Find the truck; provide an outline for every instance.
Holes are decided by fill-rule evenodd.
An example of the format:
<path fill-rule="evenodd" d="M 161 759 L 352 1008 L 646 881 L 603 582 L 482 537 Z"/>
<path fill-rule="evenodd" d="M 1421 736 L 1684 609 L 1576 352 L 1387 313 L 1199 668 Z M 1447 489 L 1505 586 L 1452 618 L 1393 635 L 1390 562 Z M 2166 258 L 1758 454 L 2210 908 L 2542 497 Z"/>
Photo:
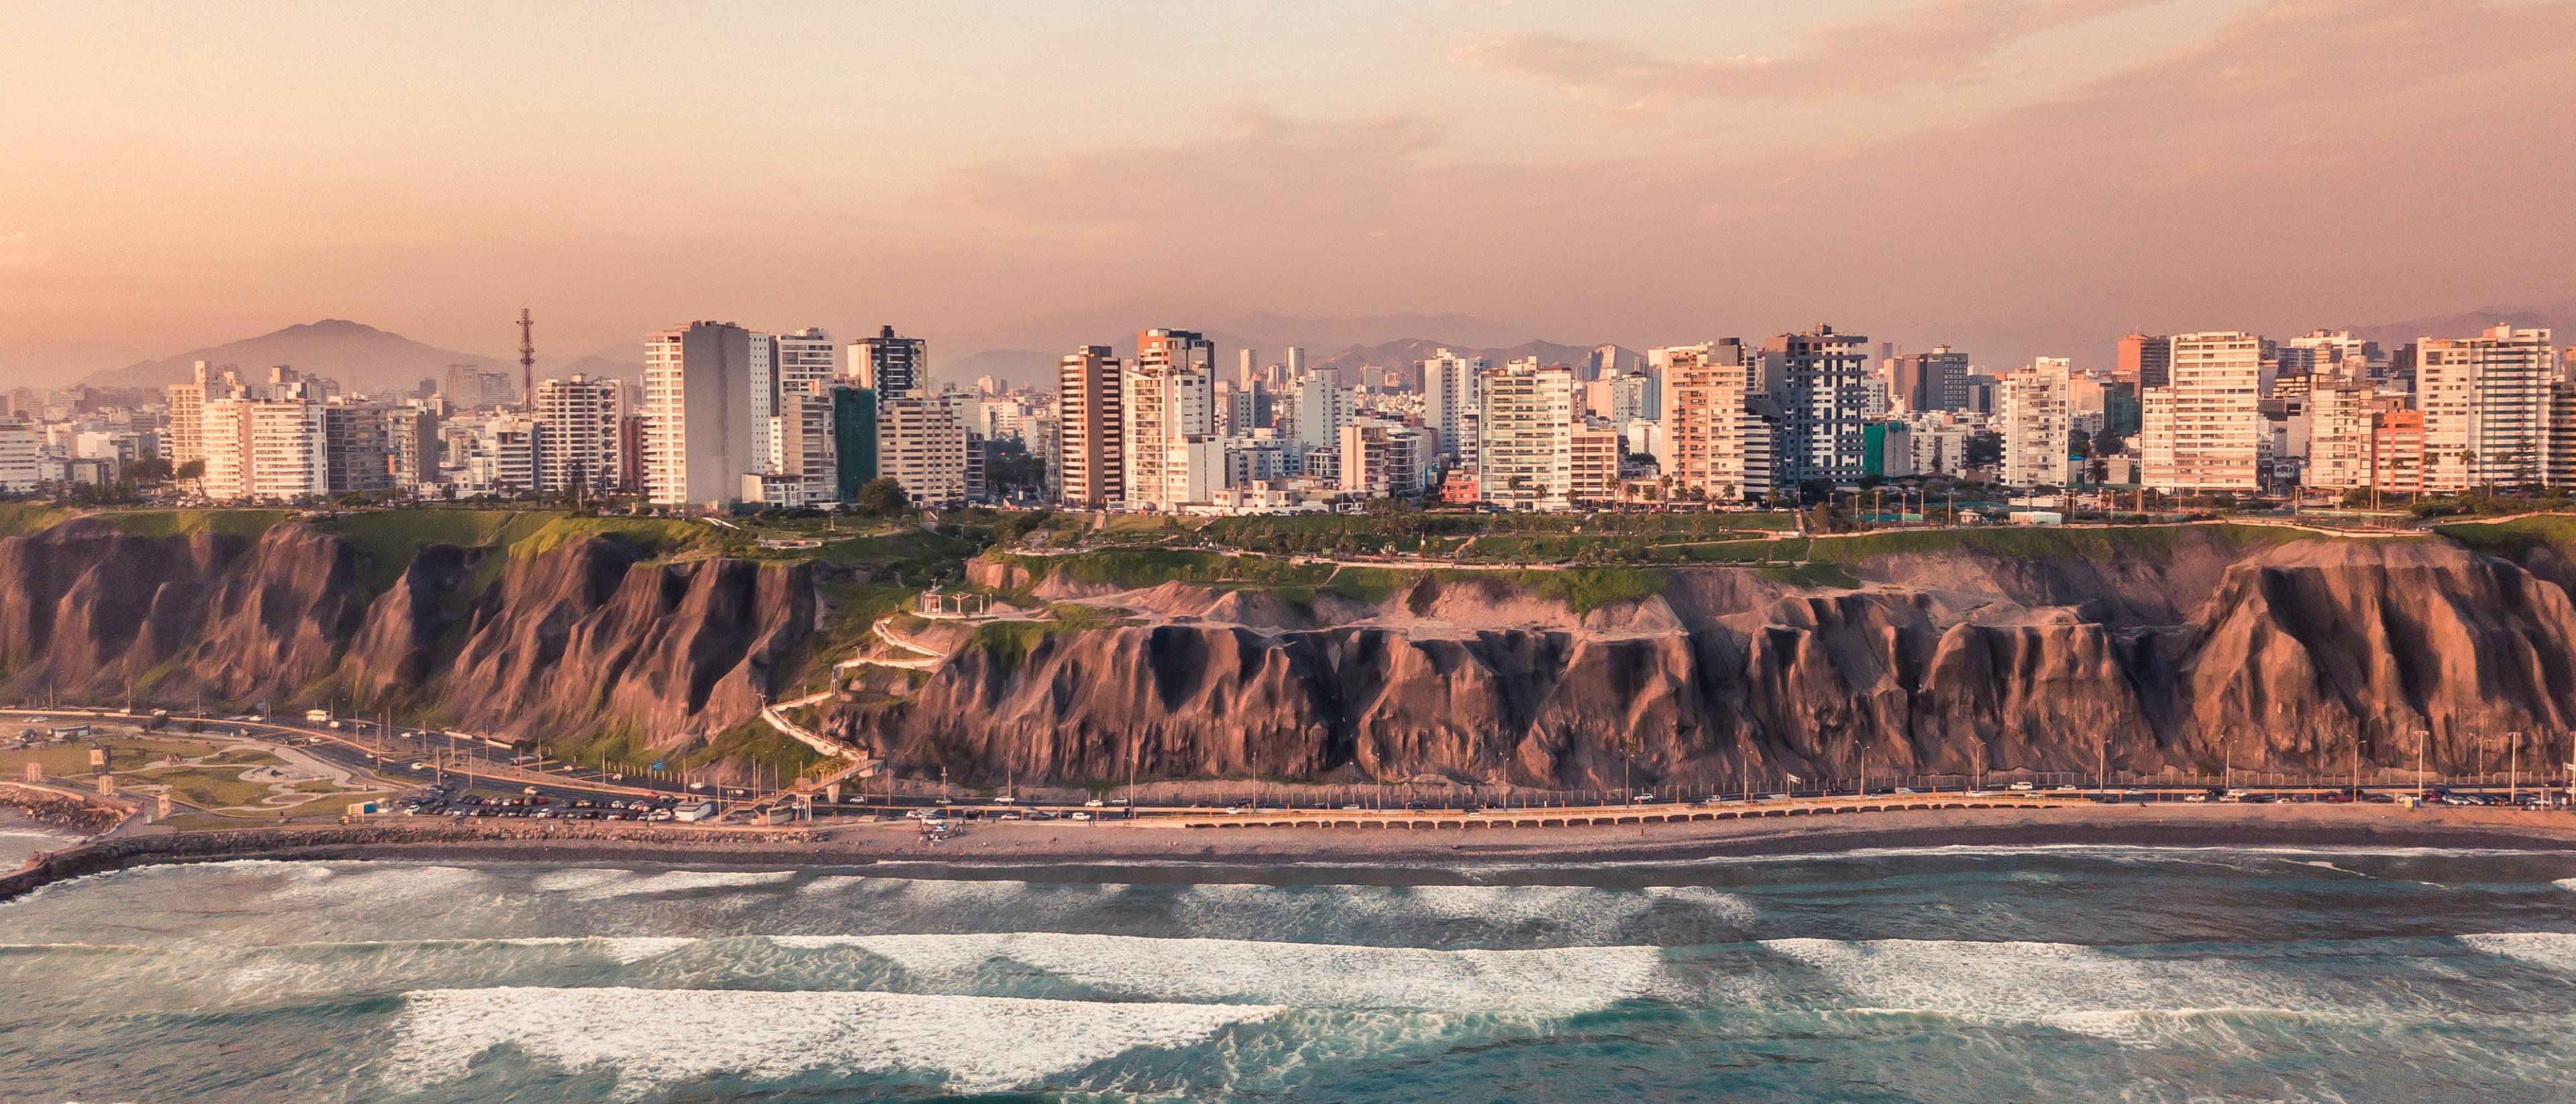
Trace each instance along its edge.
<path fill-rule="evenodd" d="M 331 720 L 331 713 L 325 709 L 313 709 L 307 711 L 304 715 L 306 722 L 318 724 L 327 722 Z"/>
<path fill-rule="evenodd" d="M 712 818 L 717 815 L 718 807 L 716 803 L 711 801 L 703 801 L 693 804 L 684 804 L 674 809 L 672 818 L 679 822 L 695 822 Z"/>

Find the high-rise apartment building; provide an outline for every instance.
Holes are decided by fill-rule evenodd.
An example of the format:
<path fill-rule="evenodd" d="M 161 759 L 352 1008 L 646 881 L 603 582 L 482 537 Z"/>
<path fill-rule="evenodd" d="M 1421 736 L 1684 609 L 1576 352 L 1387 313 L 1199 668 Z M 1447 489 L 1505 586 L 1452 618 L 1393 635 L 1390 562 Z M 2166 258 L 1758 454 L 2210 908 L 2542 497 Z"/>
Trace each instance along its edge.
<path fill-rule="evenodd" d="M 322 405 L 300 399 L 244 400 L 247 446 L 245 497 L 249 499 L 287 501 L 325 493 L 329 489 L 326 430 Z"/>
<path fill-rule="evenodd" d="M 1475 448 L 1464 437 L 1465 430 L 1474 423 L 1480 404 L 1476 381 L 1490 366 L 1485 357 L 1460 355 L 1443 346 L 1432 357 L 1420 362 L 1424 383 L 1424 424 L 1436 436 L 1435 450 L 1442 455 L 1472 460 Z"/>
<path fill-rule="evenodd" d="M 1291 381 L 1285 394 L 1294 440 L 1309 450 L 1328 450 L 1337 446 L 1340 430 L 1352 417 L 1352 393 L 1331 377 L 1323 374 L 1311 374 Z"/>
<path fill-rule="evenodd" d="M 1423 491 L 1431 460 L 1429 435 L 1422 429 L 1382 419 L 1370 419 L 1343 426 L 1338 444 L 1339 463 L 1338 484 L 1341 490 L 1371 497 L 1413 498 Z"/>
<path fill-rule="evenodd" d="M 536 440 L 536 478 L 538 489 L 547 494 L 600 494 L 617 489 L 623 464 L 619 454 L 620 428 L 628 412 L 624 385 L 619 381 L 574 374 L 567 378 L 549 378 L 536 384 L 533 411 L 538 428 Z"/>
<path fill-rule="evenodd" d="M 2329 379 L 2310 387 L 2306 409 L 2309 427 L 2308 453 L 2302 481 L 2304 487 L 2328 491 L 2342 491 L 2370 486 L 2374 468 L 2375 406 L 2371 385 L 2357 380 Z"/>
<path fill-rule="evenodd" d="M 2348 331 L 2328 331 L 2320 329 L 2292 339 L 2277 350 L 2280 376 L 2329 377 L 2350 380 L 2376 381 L 2385 378 L 2388 361 L 2377 342 L 2357 338 Z"/>
<path fill-rule="evenodd" d="M 2525 486 L 2540 483 L 2548 415 L 2548 392 L 2556 356 L 2550 330 L 2498 325 L 2473 338 L 2416 342 L 2416 406 L 2423 414 L 2427 490 L 2455 493 L 2473 488 Z"/>
<path fill-rule="evenodd" d="M 647 336 L 643 401 L 645 490 L 651 503 L 673 506 L 725 502 L 739 496 L 742 475 L 759 473 L 757 458 L 765 449 L 765 420 L 755 417 L 752 332 L 730 323 L 702 321 Z"/>
<path fill-rule="evenodd" d="M 203 444 L 205 405 L 215 381 L 211 380 L 208 361 L 198 360 L 193 363 L 191 380 L 166 386 L 165 392 L 168 414 L 166 455 L 174 469 L 206 458 Z"/>
<path fill-rule="evenodd" d="M 2174 339 L 2163 336 L 2132 332 L 2122 338 L 2119 344 L 2114 378 L 2133 384 L 2140 389 L 2168 386 Z"/>
<path fill-rule="evenodd" d="M 409 490 L 438 479 L 442 458 L 439 435 L 439 417 L 435 410 L 419 405 L 402 405 L 386 411 L 389 474 L 395 489 Z"/>
<path fill-rule="evenodd" d="M 899 337 L 891 326 L 883 326 L 878 335 L 853 342 L 848 349 L 847 373 L 856 379 L 859 385 L 875 392 L 881 404 L 897 398 L 928 396 L 928 367 L 925 340 L 918 338 Z"/>
<path fill-rule="evenodd" d="M 1534 357 L 1486 371 L 1479 384 L 1482 401 L 1479 489 L 1482 501 L 1511 510 L 1564 510 L 1571 506 L 1571 461 L 1575 403 L 1573 369 L 1562 365 L 1541 367 Z"/>
<path fill-rule="evenodd" d="M 2142 396 L 2142 481 L 2145 486 L 2170 493 L 2253 491 L 2259 487 L 2257 456 L 2264 420 L 2258 407 L 2264 340 L 2250 333 L 2227 331 L 2177 335 L 2170 339 L 2169 384 L 2146 389 Z"/>
<path fill-rule="evenodd" d="M 1761 487 L 1748 487 L 1745 463 L 1745 402 L 1753 368 L 1753 355 L 1738 339 L 1656 350 L 1671 397 L 1666 423 L 1671 461 L 1663 473 L 1672 477 L 1673 494 L 1682 499 L 1731 505 L 1768 490 L 1767 480 Z"/>
<path fill-rule="evenodd" d="M 1125 501 L 1121 363 L 1110 346 L 1083 346 L 1059 359 L 1057 396 L 1058 458 L 1056 463 L 1060 502 L 1083 509 L 1109 509 Z"/>
<path fill-rule="evenodd" d="M 2551 375 L 2548 386 L 2548 418 L 2542 476 L 2543 484 L 2552 488 L 2576 487 L 2576 363 L 2562 362 L 2562 366 Z"/>
<path fill-rule="evenodd" d="M 1887 368 L 1890 402 L 1912 413 L 1966 409 L 1968 404 L 1967 379 L 1971 370 L 1967 354 L 1942 344 L 1926 353 L 1903 354 L 1888 358 Z"/>
<path fill-rule="evenodd" d="M 1862 380 L 1868 369 L 1867 339 L 1860 335 L 1835 332 L 1830 325 L 1812 331 L 1781 335 L 1766 341 L 1763 352 L 1765 377 L 1771 382 L 1770 395 L 1780 408 L 1782 418 L 1775 432 L 1774 477 L 1782 487 L 1812 481 L 1839 483 L 1855 481 L 1863 476 L 1865 454 Z"/>
<path fill-rule="evenodd" d="M 0 421 L 0 492 L 23 493 L 34 491 L 42 480 L 42 434 L 36 425 L 12 418 Z"/>
<path fill-rule="evenodd" d="M 1999 389 L 1999 419 L 2002 424 L 2003 448 L 2001 481 L 2010 487 L 2027 488 L 2065 485 L 2070 431 L 2069 394 L 2072 362 L 2065 358 L 2041 357 L 2025 368 L 2006 374 Z"/>
<path fill-rule="evenodd" d="M 880 477 L 896 479 L 914 504 L 931 508 L 961 502 L 967 494 L 967 435 L 963 424 L 946 398 L 914 396 L 880 400 L 878 465 Z"/>
<path fill-rule="evenodd" d="M 334 400 L 321 406 L 325 443 L 326 485 L 331 494 L 389 492 L 394 486 L 391 462 L 392 447 L 388 423 L 389 408 L 383 405 L 355 403 Z"/>
<path fill-rule="evenodd" d="M 826 392 L 830 400 L 834 480 L 833 497 L 842 502 L 856 502 L 863 485 L 879 477 L 880 467 L 878 460 L 881 438 L 879 423 L 879 403 L 871 390 L 847 382 L 830 386 Z"/>
<path fill-rule="evenodd" d="M 1222 487 L 1222 445 L 1215 443 L 1212 414 L 1214 347 L 1202 335 L 1186 330 L 1150 329 L 1139 333 L 1137 358 L 1122 374 L 1121 403 L 1126 502 L 1133 507 L 1172 511 L 1183 503 L 1205 501 L 1210 490 Z"/>
<path fill-rule="evenodd" d="M 1605 423 L 1577 424 L 1569 433 L 1568 496 L 1571 504 L 1577 509 L 1617 504 L 1621 485 L 1620 467 L 1623 451 L 1622 435 L 1615 426 Z"/>

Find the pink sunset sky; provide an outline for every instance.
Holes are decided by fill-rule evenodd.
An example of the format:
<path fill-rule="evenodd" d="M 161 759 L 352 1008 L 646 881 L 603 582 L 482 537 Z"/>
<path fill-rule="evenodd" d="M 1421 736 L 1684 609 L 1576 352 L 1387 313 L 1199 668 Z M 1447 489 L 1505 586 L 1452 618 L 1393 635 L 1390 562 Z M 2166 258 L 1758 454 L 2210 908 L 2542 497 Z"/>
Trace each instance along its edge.
<path fill-rule="evenodd" d="M 538 309 L 550 351 L 571 357 L 692 317 L 776 327 L 896 324 L 957 355 L 1021 319 L 1098 316 L 1102 341 L 1223 311 L 1330 317 L 1409 312 L 1473 314 L 1564 343 L 1663 344 L 1832 323 L 1910 343 L 1957 342 L 2002 360 L 2055 351 L 2096 365 L 2127 328 L 2294 331 L 2576 296 L 2576 3 L 2553 0 L 1832 0 L 1741 2 L 430 4 L 93 2 L 0 5 L 0 383 L 63 383 L 90 371 L 324 317 L 352 318 L 458 351 L 505 352 L 519 306 Z"/>

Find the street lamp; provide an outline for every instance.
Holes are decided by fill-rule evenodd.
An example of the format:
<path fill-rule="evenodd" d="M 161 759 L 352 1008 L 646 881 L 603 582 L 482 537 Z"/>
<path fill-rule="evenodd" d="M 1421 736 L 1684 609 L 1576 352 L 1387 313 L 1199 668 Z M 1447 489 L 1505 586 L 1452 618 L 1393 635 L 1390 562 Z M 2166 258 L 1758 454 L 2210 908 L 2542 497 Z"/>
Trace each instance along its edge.
<path fill-rule="evenodd" d="M 2414 733 L 2419 748 L 2418 781 L 2418 794 L 2420 798 L 2426 787 L 2426 746 L 2429 739 L 2430 731 L 2418 728 Z"/>

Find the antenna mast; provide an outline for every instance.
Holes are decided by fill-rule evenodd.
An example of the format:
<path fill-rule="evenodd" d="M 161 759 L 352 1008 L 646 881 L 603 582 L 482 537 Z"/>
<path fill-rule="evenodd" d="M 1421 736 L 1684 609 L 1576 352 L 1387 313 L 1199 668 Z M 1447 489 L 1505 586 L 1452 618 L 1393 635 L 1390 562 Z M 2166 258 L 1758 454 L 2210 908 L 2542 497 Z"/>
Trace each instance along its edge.
<path fill-rule="evenodd" d="M 521 397 L 523 409 L 534 410 L 533 379 L 534 348 L 532 337 L 532 318 L 528 308 L 523 308 L 517 321 L 522 334 L 519 352 L 523 374 Z"/>

